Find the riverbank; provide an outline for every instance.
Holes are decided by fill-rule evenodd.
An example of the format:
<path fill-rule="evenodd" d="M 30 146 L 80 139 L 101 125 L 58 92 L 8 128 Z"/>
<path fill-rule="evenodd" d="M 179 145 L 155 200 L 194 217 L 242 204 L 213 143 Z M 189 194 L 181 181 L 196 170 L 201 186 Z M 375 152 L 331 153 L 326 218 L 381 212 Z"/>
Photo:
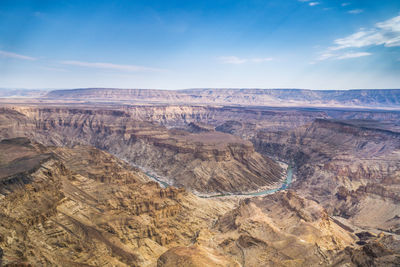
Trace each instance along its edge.
<path fill-rule="evenodd" d="M 228 197 L 237 196 L 258 196 L 267 195 L 275 193 L 279 191 L 285 190 L 289 187 L 292 182 L 293 178 L 293 168 L 294 167 L 288 166 L 286 174 L 286 177 L 282 184 L 277 188 L 260 191 L 254 192 L 249 192 L 225 194 L 207 195 L 202 195 L 196 194 L 198 197 L 205 198 Z"/>
<path fill-rule="evenodd" d="M 286 177 L 284 181 L 280 185 L 279 187 L 271 189 L 253 192 L 230 193 L 223 194 L 205 195 L 194 192 L 192 193 L 201 198 L 208 198 L 231 197 L 247 197 L 267 195 L 275 193 L 279 191 L 285 190 L 289 187 L 292 182 L 293 178 L 293 166 L 287 165 Z M 147 175 L 150 179 L 159 183 L 161 187 L 165 188 L 171 186 L 170 184 L 162 180 L 155 174 L 145 168 L 135 164 L 131 164 L 135 167 L 139 169 Z"/>

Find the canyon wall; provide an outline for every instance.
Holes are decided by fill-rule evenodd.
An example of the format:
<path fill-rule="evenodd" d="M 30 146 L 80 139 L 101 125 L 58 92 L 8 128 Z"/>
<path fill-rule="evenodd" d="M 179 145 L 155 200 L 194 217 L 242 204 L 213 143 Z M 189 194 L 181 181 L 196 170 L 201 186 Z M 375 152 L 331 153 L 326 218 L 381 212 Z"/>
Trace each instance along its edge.
<path fill-rule="evenodd" d="M 252 200 L 224 199 L 201 199 L 183 189 L 169 188 L 163 189 L 156 183 L 150 181 L 144 173 L 107 153 L 88 146 L 62 147 L 47 147 L 24 138 L 12 139 L 3 139 L 0 143 L 3 170 L 8 170 L 17 162 L 29 159 L 44 158 L 22 172 L 9 173 L 0 177 L 0 242 L 3 263 L 11 265 L 106 266 L 175 266 L 179 264 L 186 266 L 258 266 L 264 264 L 279 266 L 315 266 L 322 262 L 326 264 L 333 262 L 336 256 L 353 243 L 356 237 L 330 219 L 325 210 L 313 201 L 307 200 L 292 192 L 283 192 L 276 195 Z M 3 156 L 13 155 L 6 161 Z"/>
<path fill-rule="evenodd" d="M 2 117 L 4 127 L 0 130 L 5 137 L 18 136 L 26 136 L 42 143 L 62 146 L 80 144 L 88 144 L 110 152 L 145 169 L 149 169 L 163 180 L 177 186 L 181 186 L 200 193 L 218 193 L 252 191 L 275 186 L 284 178 L 284 169 L 272 160 L 256 152 L 251 142 L 243 140 L 235 136 L 215 131 L 203 133 L 193 133 L 175 129 L 169 130 L 162 126 L 147 122 L 133 120 L 128 112 L 113 110 L 69 109 L 49 109 L 23 108 L 21 109 L 5 111 Z"/>
<path fill-rule="evenodd" d="M 206 104 L 213 104 L 255 106 L 323 106 L 372 107 L 399 107 L 400 103 L 400 89 L 376 90 L 317 90 L 295 89 L 198 89 L 176 90 L 136 89 L 87 88 L 85 89 L 55 90 L 48 93 L 45 97 L 53 99 L 68 99 L 91 100 L 99 99 L 115 101 L 135 101 L 167 103 Z"/>

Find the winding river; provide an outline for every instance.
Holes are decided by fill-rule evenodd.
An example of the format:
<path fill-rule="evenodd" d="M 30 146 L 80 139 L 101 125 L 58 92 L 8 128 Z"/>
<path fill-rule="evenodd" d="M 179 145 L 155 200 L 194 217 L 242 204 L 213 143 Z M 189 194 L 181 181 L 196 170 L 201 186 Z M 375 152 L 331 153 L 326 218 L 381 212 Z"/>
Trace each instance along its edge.
<path fill-rule="evenodd" d="M 279 191 L 285 190 L 289 187 L 292 182 L 293 176 L 293 168 L 292 166 L 288 166 L 285 179 L 279 187 L 262 191 L 254 192 L 232 193 L 221 194 L 211 195 L 205 195 L 195 194 L 199 197 L 204 198 L 212 198 L 232 196 L 259 196 L 272 194 Z M 171 185 L 161 180 L 155 175 L 145 170 L 141 167 L 137 165 L 133 165 L 136 167 L 142 170 L 148 177 L 157 182 L 164 188 L 168 187 Z"/>
<path fill-rule="evenodd" d="M 272 194 L 279 191 L 286 190 L 292 182 L 293 174 L 293 168 L 290 166 L 288 166 L 287 171 L 286 177 L 282 184 L 281 183 L 280 187 L 275 188 L 262 191 L 254 192 L 234 193 L 221 194 L 213 195 L 198 195 L 199 197 L 206 198 L 224 197 L 229 196 L 259 196 Z"/>

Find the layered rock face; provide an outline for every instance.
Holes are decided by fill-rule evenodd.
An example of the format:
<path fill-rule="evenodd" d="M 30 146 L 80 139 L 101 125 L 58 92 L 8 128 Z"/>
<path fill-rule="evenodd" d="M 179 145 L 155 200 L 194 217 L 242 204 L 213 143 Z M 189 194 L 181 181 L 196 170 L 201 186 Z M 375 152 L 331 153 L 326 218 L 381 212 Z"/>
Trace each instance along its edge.
<path fill-rule="evenodd" d="M 352 248 L 348 247 L 347 249 L 340 253 L 339 253 L 332 266 L 348 266 L 353 264 L 359 266 L 387 266 L 394 267 L 400 265 L 400 241 L 395 239 L 391 236 L 380 235 L 378 236 L 372 236 L 368 237 L 366 241 L 361 241 L 367 243 L 360 248 Z M 368 231 L 363 233 L 368 234 Z"/>
<path fill-rule="evenodd" d="M 0 261 L 3 254 L 3 264 L 118 266 L 399 266 L 400 202 L 400 133 L 398 112 L 331 109 L 301 109 L 249 107 L 219 107 L 176 105 L 83 105 L 42 107 L 36 105 L 0 108 L 0 217 Z M 200 198 L 189 192 L 200 193 L 251 191 L 280 186 L 284 170 L 270 158 L 286 162 L 294 167 L 294 181 L 286 191 L 249 199 L 239 196 Z M 171 187 L 163 190 L 156 182 L 150 182 L 150 175 L 186 189 Z"/>
<path fill-rule="evenodd" d="M 382 229 L 394 233 L 398 231 L 400 224 L 400 220 L 397 216 L 399 212 L 400 172 L 400 134 L 392 131 L 375 128 L 360 126 L 359 121 L 346 121 L 316 120 L 314 123 L 288 132 L 273 133 L 269 132 L 259 133 L 258 138 L 254 142 L 257 149 L 266 153 L 279 153 L 281 157 L 291 161 L 298 166 L 298 179 L 294 185 L 297 191 L 318 201 L 324 205 L 330 213 L 350 219 L 355 225 Z M 374 210 L 373 215 L 370 210 Z"/>
<path fill-rule="evenodd" d="M 204 124 L 216 127 L 220 127 L 225 123 L 236 122 L 236 127 L 230 132 L 227 128 L 227 133 L 235 133 L 244 137 L 250 136 L 255 132 L 261 129 L 280 130 L 285 130 L 300 126 L 311 122 L 316 118 L 328 118 L 326 112 L 319 110 L 312 111 L 291 109 L 246 107 L 218 106 L 199 106 L 177 105 L 174 104 L 170 105 L 136 105 L 124 107 L 134 119 L 142 121 L 149 121 L 169 127 L 184 127 L 191 123 Z"/>
<path fill-rule="evenodd" d="M 169 130 L 163 127 L 147 122 L 133 120 L 128 113 L 117 110 L 73 109 L 44 109 L 28 108 L 24 109 L 6 111 L 3 117 L 4 124 L 3 132 L 4 136 L 27 136 L 45 144 L 60 145 L 89 144 L 112 153 L 145 169 L 149 169 L 163 180 L 177 186 L 182 186 L 194 191 L 204 193 L 227 192 L 239 192 L 255 190 L 276 186 L 284 177 L 284 170 L 277 163 L 255 151 L 252 144 L 232 135 L 214 131 L 195 133 L 179 130 Z M 19 120 L 17 124 L 12 123 Z"/>
<path fill-rule="evenodd" d="M 220 218 L 216 226 L 221 232 L 221 237 L 225 238 L 222 243 L 224 250 L 234 255 L 243 266 L 309 266 L 322 265 L 327 266 L 332 263 L 332 256 L 348 245 L 354 242 L 354 237 L 332 221 L 324 209 L 315 202 L 301 198 L 293 192 L 289 191 L 261 198 L 248 199 L 241 202 L 238 207 Z"/>
<path fill-rule="evenodd" d="M 240 202 L 237 208 L 237 198 L 215 199 L 201 199 L 182 189 L 171 188 L 163 189 L 155 182 L 148 182 L 148 177 L 137 169 L 107 153 L 88 146 L 76 146 L 72 148 L 46 147 L 23 138 L 15 139 L 4 139 L 0 144 L 2 159 L 5 153 L 14 153 L 7 161 L 2 161 L 2 170 L 13 169 L 14 162 L 44 156 L 42 160 L 21 171 L 9 172 L 1 177 L 0 192 L 0 244 L 3 254 L 2 263 L 12 265 L 101 266 L 189 266 L 284 266 L 290 265 L 307 266 L 330 262 L 348 245 L 352 244 L 356 237 L 327 217 L 326 211 L 316 203 L 302 198 L 292 192 Z"/>
<path fill-rule="evenodd" d="M 44 156 L 43 160 L 35 163 L 20 172 L 9 172 L 1 178 L 0 205 L 0 245 L 4 252 L 3 264 L 18 264 L 72 266 L 146 266 L 155 264 L 157 257 L 171 247 L 190 245 L 197 231 L 207 227 L 213 217 L 224 213 L 232 204 L 209 200 L 206 204 L 182 190 L 173 188 L 161 189 L 155 182 L 146 182 L 147 176 L 111 155 L 90 147 L 76 147 L 71 149 L 51 147 L 46 148 L 26 139 L 11 139 L 0 142 L 1 154 L 11 152 L 15 153 L 9 162 L 2 161 L 2 169 L 14 169 L 14 163 L 24 160 Z M 202 217 L 198 215 L 199 206 L 203 212 Z"/>
<path fill-rule="evenodd" d="M 212 249 L 203 247 L 198 245 L 194 245 L 189 247 L 176 247 L 169 250 L 160 256 L 157 262 L 157 267 L 168 267 L 183 266 L 200 267 L 204 266 L 229 267 L 237 267 L 241 266 L 237 261 L 233 260 L 228 257 L 221 255 L 215 253 Z"/>
<path fill-rule="evenodd" d="M 320 265 L 327 266 L 333 263 L 336 255 L 343 253 L 343 249 L 354 242 L 355 237 L 330 219 L 326 211 L 313 201 L 307 200 L 290 191 L 266 197 L 242 200 L 236 208 L 220 217 L 211 231 L 201 231 L 195 245 L 188 248 L 174 248 L 161 255 L 158 261 L 158 266 L 176 266 L 179 262 L 187 266 L 208 266 L 207 260 L 210 266 L 236 266 L 214 252 L 220 250 L 241 265 L 237 266 L 316 266 Z M 204 250 L 208 251 L 208 255 L 204 255 Z M 211 259 L 209 255 L 214 255 Z"/>
<path fill-rule="evenodd" d="M 323 90 L 285 89 L 199 89 L 175 90 L 125 89 L 87 88 L 88 89 L 57 90 L 49 92 L 45 97 L 53 99 L 78 99 L 124 101 L 136 101 L 166 103 L 215 104 L 233 105 L 231 104 L 250 106 L 248 105 L 264 106 L 268 105 L 273 106 L 306 106 L 310 105 L 319 106 L 357 106 L 382 107 L 399 106 L 400 102 L 400 90 Z"/>

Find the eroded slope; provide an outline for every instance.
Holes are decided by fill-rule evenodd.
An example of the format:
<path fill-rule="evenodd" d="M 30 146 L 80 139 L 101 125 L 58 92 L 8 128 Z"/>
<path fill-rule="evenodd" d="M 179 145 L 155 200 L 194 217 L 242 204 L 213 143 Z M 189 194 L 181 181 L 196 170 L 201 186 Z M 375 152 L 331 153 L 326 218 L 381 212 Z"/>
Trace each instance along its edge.
<path fill-rule="evenodd" d="M 158 256 L 171 247 L 190 245 L 200 229 L 207 228 L 213 217 L 225 212 L 232 204 L 219 201 L 200 200 L 182 190 L 172 188 L 162 189 L 155 182 L 145 182 L 146 176 L 137 170 L 127 167 L 125 163 L 108 154 L 89 147 L 78 147 L 71 149 L 50 147 L 45 151 L 52 153 L 53 157 L 43 161 L 28 172 L 19 173 L 2 180 L 1 191 L 0 215 L 2 219 L 0 223 L 0 243 L 4 253 L 3 260 L 5 264 L 20 264 L 25 262 L 34 265 L 52 265 L 71 266 L 75 265 L 108 266 L 143 266 L 154 265 Z M 23 157 L 32 153 L 41 154 L 29 140 L 25 140 L 25 148 L 19 153 Z M 15 145 L 13 150 L 19 150 L 21 145 Z M 9 143 L 19 142 L 14 140 L 2 141 Z"/>
<path fill-rule="evenodd" d="M 284 169 L 267 157 L 260 154 L 255 151 L 251 142 L 243 140 L 235 136 L 215 131 L 210 132 L 192 133 L 180 130 L 169 130 L 164 127 L 151 123 L 133 120 L 128 113 L 117 110 L 73 109 L 43 109 L 30 108 L 14 110 L 4 110 L 2 128 L 3 136 L 27 136 L 45 144 L 62 145 L 88 144 L 110 152 L 137 165 L 153 171 L 165 181 L 177 186 L 183 186 L 191 190 L 203 193 L 252 191 L 275 186 L 284 178 Z M 17 119 L 22 122 L 13 124 Z"/>
<path fill-rule="evenodd" d="M 358 122 L 347 121 L 317 120 L 314 123 L 288 132 L 260 132 L 254 143 L 258 150 L 267 153 L 277 153 L 281 157 L 291 161 L 298 166 L 298 179 L 294 185 L 297 191 L 320 202 L 333 214 L 349 219 L 358 226 L 383 229 L 390 232 L 398 232 L 400 222 L 397 216 L 400 211 L 399 206 L 400 178 L 400 133 L 378 128 L 371 128 L 360 126 Z"/>

